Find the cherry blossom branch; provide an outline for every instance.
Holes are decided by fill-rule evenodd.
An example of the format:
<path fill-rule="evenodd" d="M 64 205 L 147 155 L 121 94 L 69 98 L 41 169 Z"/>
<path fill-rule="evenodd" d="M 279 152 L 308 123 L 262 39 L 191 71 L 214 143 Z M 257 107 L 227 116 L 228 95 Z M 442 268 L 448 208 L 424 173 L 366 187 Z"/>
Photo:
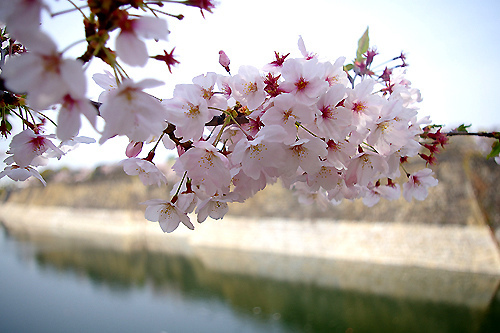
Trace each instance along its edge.
<path fill-rule="evenodd" d="M 368 28 L 359 41 L 355 56 L 350 62 L 341 56 L 332 62 L 319 60 L 316 54 L 307 50 L 301 36 L 297 45 L 302 56 L 291 58 L 274 53 L 275 59 L 260 69 L 252 66 L 241 66 L 237 72 L 229 70 L 230 60 L 224 51 L 219 51 L 219 63 L 226 70 L 224 75 L 211 72 L 194 77 L 191 84 L 176 85 L 172 98 L 162 100 L 145 92 L 163 83 L 153 79 L 135 80 L 126 73 L 124 65 L 143 67 L 152 59 L 164 62 L 169 70 L 178 63 L 172 51 L 159 55 L 148 55 L 145 39 L 166 40 L 169 33 L 167 22 L 157 14 L 182 18 L 159 9 L 166 3 L 176 3 L 199 8 L 202 15 L 215 7 L 211 0 L 161 1 L 88 1 L 88 9 L 80 9 L 84 22 L 87 49 L 78 59 L 86 63 L 96 56 L 112 68 L 104 73 L 96 73 L 92 77 L 103 90 L 97 102 L 86 98 L 86 77 L 80 62 L 59 51 L 52 38 L 25 17 L 25 2 L 36 13 L 42 11 L 42 1 L 15 2 L 13 15 L 0 12 L 0 20 L 7 22 L 11 36 L 2 31 L 2 70 L 0 81 L 2 107 L 0 129 L 3 136 L 11 138 L 5 169 L 0 174 L 15 180 L 24 180 L 33 176 L 45 183 L 33 166 L 49 158 L 63 156 L 68 146 L 92 141 L 78 136 L 82 115 L 96 128 L 97 117 L 103 118 L 104 128 L 99 132 L 101 144 L 116 136 L 126 136 L 129 140 L 123 164 L 126 174 L 139 176 L 144 185 L 165 185 L 168 180 L 153 162 L 160 142 L 177 157 L 172 169 L 181 180 L 173 186 L 173 195 L 169 200 L 155 199 L 146 201 L 145 218 L 158 223 L 164 232 L 173 232 L 181 222 L 190 229 L 194 228 L 188 215 L 193 212 L 200 224 L 208 217 L 219 219 L 226 215 L 230 202 L 243 202 L 271 183 L 281 181 L 287 188 L 292 188 L 302 201 L 336 204 L 341 201 L 359 199 L 371 207 L 381 199 L 394 200 L 402 196 L 408 201 L 425 199 L 429 188 L 438 185 L 432 170 L 426 167 L 410 174 L 405 167 L 412 157 L 422 158 L 428 166 L 436 163 L 436 155 L 447 143 L 450 136 L 473 135 L 497 139 L 488 157 L 500 158 L 500 133 L 467 133 L 465 125 L 449 133 L 442 132 L 442 126 L 432 125 L 427 117 L 420 119 L 417 110 L 422 96 L 405 78 L 406 56 L 402 54 L 380 64 L 385 70 L 375 72 L 374 59 L 379 52 L 369 44 Z M 37 115 L 39 110 L 53 109 L 57 116 L 55 134 L 44 134 L 44 114 Z M 23 123 L 23 131 L 11 135 L 10 120 L 19 117 Z M 139 158 L 143 148 L 155 142 L 145 158 Z M 28 52 L 15 42 L 13 38 L 28 46 Z M 406 179 L 400 179 L 400 168 L 406 173 Z M 137 14 L 138 9 L 153 16 Z M 110 38 L 114 38 L 114 48 L 110 47 Z"/>
<path fill-rule="evenodd" d="M 489 138 L 500 139 L 500 132 L 452 132 L 454 131 L 445 133 L 447 137 L 458 136 L 472 136 L 485 137 Z"/>

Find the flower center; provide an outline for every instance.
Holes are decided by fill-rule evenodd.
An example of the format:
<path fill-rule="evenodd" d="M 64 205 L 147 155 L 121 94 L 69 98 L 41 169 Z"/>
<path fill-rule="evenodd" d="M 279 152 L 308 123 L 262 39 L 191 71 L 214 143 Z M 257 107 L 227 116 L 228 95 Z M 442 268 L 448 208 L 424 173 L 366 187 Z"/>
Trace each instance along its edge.
<path fill-rule="evenodd" d="M 213 86 L 209 89 L 202 89 L 203 94 L 203 98 L 206 100 L 210 100 L 214 94 L 212 91 Z"/>
<path fill-rule="evenodd" d="M 295 84 L 296 88 L 297 86 L 297 91 L 301 91 L 305 89 L 308 86 L 309 82 L 310 81 L 306 81 L 302 76 Z"/>
<path fill-rule="evenodd" d="M 197 104 L 196 106 L 190 103 L 189 102 L 189 107 L 190 107 L 187 113 L 187 116 L 190 118 L 195 118 L 199 116 L 200 112 L 199 106 Z"/>
<path fill-rule="evenodd" d="M 389 127 L 389 123 L 386 121 L 383 122 L 377 125 L 377 128 L 381 130 L 383 132 Z"/>
<path fill-rule="evenodd" d="M 244 89 L 245 94 L 248 94 L 257 92 L 258 90 L 257 84 L 254 82 L 249 82 L 244 84 L 245 88 Z"/>
<path fill-rule="evenodd" d="M 285 111 L 283 115 L 283 119 L 284 123 L 288 123 L 286 122 L 288 121 L 290 117 L 294 117 L 295 118 L 294 114 L 293 116 L 293 111 L 294 110 L 290 109 L 286 111 Z"/>
<path fill-rule="evenodd" d="M 365 102 L 357 102 L 353 104 L 352 110 L 355 112 L 360 113 L 365 110 L 366 110 L 367 107 L 366 106 L 364 103 Z"/>
<path fill-rule="evenodd" d="M 320 110 L 322 114 L 322 118 L 325 119 L 330 119 L 335 120 L 335 114 L 334 110 L 331 105 L 326 105 L 328 106 L 323 106 L 321 110 Z"/>

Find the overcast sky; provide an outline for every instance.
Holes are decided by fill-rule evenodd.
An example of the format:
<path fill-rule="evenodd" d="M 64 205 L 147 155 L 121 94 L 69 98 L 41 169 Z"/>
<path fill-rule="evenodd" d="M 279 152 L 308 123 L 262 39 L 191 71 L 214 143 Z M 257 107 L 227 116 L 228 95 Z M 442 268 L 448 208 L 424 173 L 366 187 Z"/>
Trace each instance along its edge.
<path fill-rule="evenodd" d="M 163 9 L 174 14 L 183 13 L 186 17 L 181 22 L 168 17 L 170 33 L 169 42 L 149 44 L 150 51 L 160 54 L 165 48 L 168 52 L 175 46 L 175 54 L 181 63 L 169 73 L 165 65 L 152 60 L 145 68 L 128 70 L 131 76 L 159 78 L 168 81 L 166 85 L 154 91 L 158 97 L 169 98 L 176 83 L 189 83 L 194 76 L 211 71 L 223 74 L 224 70 L 218 63 L 218 50 L 224 50 L 231 59 L 232 72 L 236 73 L 240 64 L 260 67 L 273 60 L 274 51 L 300 56 L 297 46 L 299 35 L 303 37 L 308 50 L 318 54 L 320 59 L 333 61 L 343 55 L 349 61 L 354 58 L 358 40 L 368 26 L 370 30 L 370 45 L 376 46 L 380 54 L 375 59 L 376 65 L 405 51 L 409 64 L 407 77 L 422 94 L 420 116 L 430 115 L 434 123 L 456 127 L 462 123 L 473 124 L 474 129 L 498 130 L 500 126 L 498 89 L 500 45 L 498 35 L 500 28 L 500 2 L 496 0 L 485 1 L 387 0 L 307 0 L 220 0 L 213 14 L 205 13 L 205 20 L 198 10 L 167 3 Z M 127 140 L 112 139 L 101 149 L 92 148 L 82 149 L 80 156 L 73 154 L 63 159 L 62 164 L 81 165 L 95 165 L 103 162 L 124 159 L 123 146 Z M 81 18 L 75 13 L 56 17 L 46 28 L 50 32 L 57 31 L 61 49 L 83 37 Z M 69 7 L 67 1 L 47 1 L 54 12 Z M 95 99 L 100 90 L 90 79 L 89 90 Z M 106 68 L 95 61 L 89 69 L 89 73 Z M 82 46 L 70 49 L 73 54 L 81 54 Z M 93 131 L 84 131 L 85 135 L 99 136 Z M 3 142 L 0 149 L 6 150 Z"/>

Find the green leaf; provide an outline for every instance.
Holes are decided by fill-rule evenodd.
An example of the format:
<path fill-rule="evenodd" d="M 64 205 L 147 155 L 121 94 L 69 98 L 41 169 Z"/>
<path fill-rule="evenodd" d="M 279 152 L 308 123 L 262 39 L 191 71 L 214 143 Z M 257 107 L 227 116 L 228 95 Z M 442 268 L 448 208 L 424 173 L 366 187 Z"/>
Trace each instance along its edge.
<path fill-rule="evenodd" d="M 354 67 L 354 65 L 352 64 L 346 64 L 348 65 L 344 65 L 343 70 L 347 72 L 353 69 Z"/>
<path fill-rule="evenodd" d="M 500 153 L 500 140 L 498 140 L 493 143 L 491 152 L 488 154 L 487 159 L 498 156 Z"/>
<path fill-rule="evenodd" d="M 357 61 L 361 61 L 364 59 L 362 55 L 367 52 L 367 51 L 369 47 L 369 29 L 367 26 L 367 28 L 362 36 L 358 41 L 358 48 L 356 54 L 356 59 Z"/>
<path fill-rule="evenodd" d="M 460 126 L 456 128 L 456 131 L 459 132 L 463 132 L 467 133 L 468 132 L 468 128 L 472 126 L 470 125 L 461 124 Z"/>

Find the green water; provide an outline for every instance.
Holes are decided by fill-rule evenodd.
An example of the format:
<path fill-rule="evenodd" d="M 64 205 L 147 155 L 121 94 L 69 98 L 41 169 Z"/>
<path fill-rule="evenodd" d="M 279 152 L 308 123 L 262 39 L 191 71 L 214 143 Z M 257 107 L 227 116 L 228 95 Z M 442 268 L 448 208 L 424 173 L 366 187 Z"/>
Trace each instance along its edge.
<path fill-rule="evenodd" d="M 399 268 L 324 261 L 304 258 L 275 257 L 261 254 L 249 254 L 201 249 L 193 256 L 153 253 L 142 251 L 122 252 L 93 247 L 83 242 L 51 237 L 28 237 L 24 235 L 11 235 L 4 229 L 0 239 L 0 332 L 169 332 L 372 332 L 500 332 L 500 296 L 497 292 L 498 281 L 496 277 L 434 271 L 411 268 Z"/>

